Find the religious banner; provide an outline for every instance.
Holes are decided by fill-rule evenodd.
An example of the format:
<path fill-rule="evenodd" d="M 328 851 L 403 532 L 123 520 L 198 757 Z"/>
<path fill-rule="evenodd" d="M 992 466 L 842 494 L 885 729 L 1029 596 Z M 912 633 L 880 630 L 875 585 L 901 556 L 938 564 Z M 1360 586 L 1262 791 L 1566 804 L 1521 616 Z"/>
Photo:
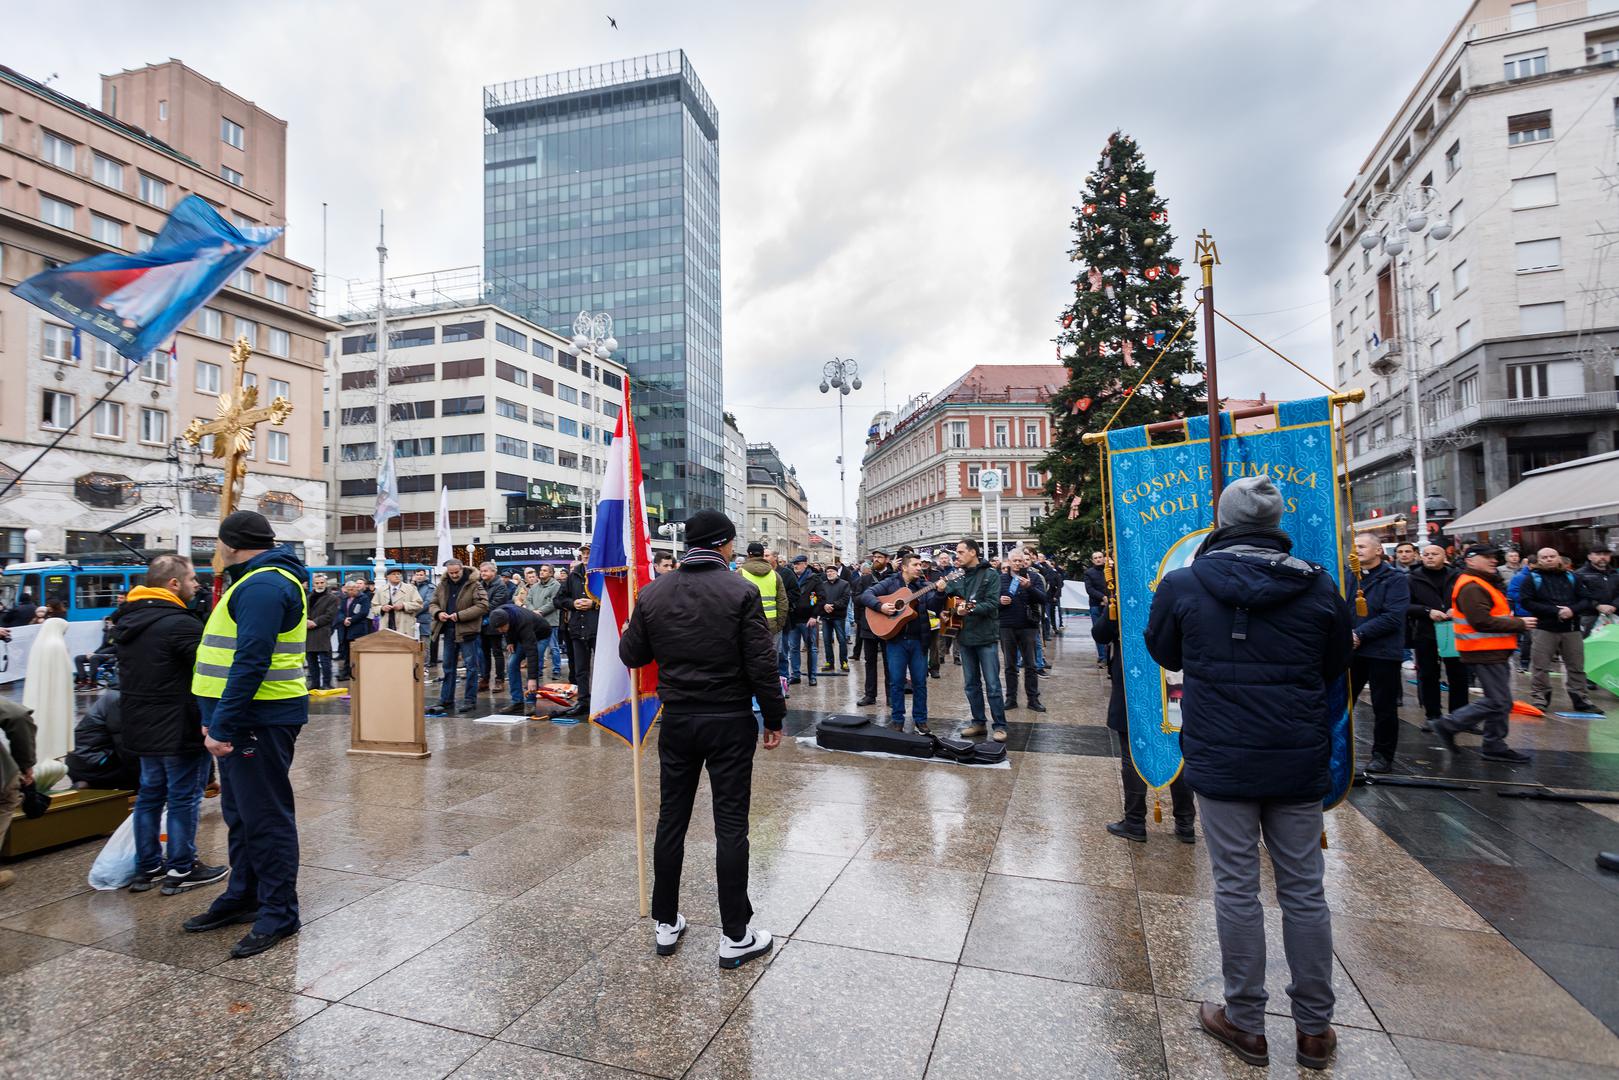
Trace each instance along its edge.
<path fill-rule="evenodd" d="M 1167 572 L 1189 565 L 1215 521 L 1210 503 L 1209 420 L 1203 415 L 1186 420 L 1184 441 L 1152 442 L 1144 426 L 1106 432 L 1106 449 L 1123 668 L 1131 750 L 1138 772 L 1153 788 L 1168 785 L 1180 773 L 1181 673 L 1162 671 L 1149 655 L 1143 636 L 1156 586 Z M 1230 414 L 1221 413 L 1224 483 L 1249 476 L 1268 475 L 1283 497 L 1284 511 L 1280 527 L 1293 537 L 1295 557 L 1324 566 L 1343 590 L 1345 520 L 1336 482 L 1336 444 L 1330 399 L 1322 397 L 1277 404 L 1274 427 L 1232 435 Z M 1353 769 L 1353 748 L 1345 681 L 1327 689 L 1333 725 L 1331 771 L 1333 786 L 1325 804 L 1334 806 L 1348 791 Z"/>
<path fill-rule="evenodd" d="M 233 277 L 250 260 L 283 233 L 280 227 L 236 226 L 225 220 L 202 198 L 190 194 L 176 206 L 149 251 L 139 254 L 105 253 L 36 274 L 13 288 L 15 294 L 67 323 L 110 343 L 125 359 L 138 360 L 165 346 L 173 332 Z"/>

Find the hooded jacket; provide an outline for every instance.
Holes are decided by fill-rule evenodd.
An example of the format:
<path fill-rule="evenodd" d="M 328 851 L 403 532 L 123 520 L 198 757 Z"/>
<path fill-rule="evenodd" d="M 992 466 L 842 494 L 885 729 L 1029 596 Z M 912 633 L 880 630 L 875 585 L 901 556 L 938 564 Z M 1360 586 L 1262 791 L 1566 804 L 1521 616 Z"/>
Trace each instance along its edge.
<path fill-rule="evenodd" d="M 790 598 L 781 577 L 767 560 L 759 556 L 754 556 L 746 559 L 740 564 L 739 569 L 756 578 L 762 578 L 766 575 L 775 574 L 777 583 L 774 614 L 766 616 L 767 625 L 772 635 L 779 636 L 788 627 Z"/>
<path fill-rule="evenodd" d="M 132 588 L 113 616 L 113 640 L 119 662 L 119 697 L 123 750 L 141 757 L 195 754 L 204 751 L 199 701 L 191 692 L 191 680 L 204 622 L 173 593 L 165 589 L 142 586 Z"/>
<path fill-rule="evenodd" d="M 308 696 L 274 700 L 254 700 L 270 664 L 277 636 L 290 631 L 306 619 L 304 589 L 279 573 L 260 574 L 235 591 L 228 602 L 230 615 L 238 626 L 238 641 L 222 698 L 199 698 L 203 721 L 215 741 L 230 742 L 243 730 L 271 726 L 301 726 L 308 721 Z M 308 580 L 306 565 L 283 544 L 225 570 L 232 583 L 263 567 L 280 567 L 299 581 Z M 120 689 L 127 695 L 122 657 L 120 664 Z"/>
<path fill-rule="evenodd" d="M 1343 690 L 1328 694 L 1347 669 L 1352 651 L 1352 612 L 1324 568 L 1290 556 L 1291 539 L 1278 530 L 1232 528 L 1213 532 L 1191 566 L 1164 575 L 1154 596 L 1145 635 L 1147 648 L 1161 668 L 1184 671 L 1181 742 L 1187 781 L 1197 794 L 1216 799 L 1305 801 L 1321 799 L 1330 791 L 1330 737 L 1333 721 L 1328 700 L 1342 701 Z"/>

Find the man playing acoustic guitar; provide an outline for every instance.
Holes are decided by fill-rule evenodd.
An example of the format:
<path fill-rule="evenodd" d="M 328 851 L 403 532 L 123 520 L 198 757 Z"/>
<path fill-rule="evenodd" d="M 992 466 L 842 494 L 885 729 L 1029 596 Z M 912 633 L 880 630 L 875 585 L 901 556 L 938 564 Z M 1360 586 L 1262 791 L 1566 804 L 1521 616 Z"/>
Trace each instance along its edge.
<path fill-rule="evenodd" d="M 900 559 L 900 572 L 873 585 L 859 596 L 859 602 L 870 611 L 886 616 L 895 616 L 907 602 L 917 609 L 917 615 L 904 622 L 897 632 L 885 642 L 889 674 L 888 691 L 892 728 L 903 730 L 905 723 L 906 672 L 913 690 L 912 716 L 915 732 L 925 735 L 931 734 L 927 725 L 928 659 L 927 645 L 930 629 L 927 612 L 942 606 L 943 596 L 935 589 L 929 589 L 925 595 L 912 599 L 883 599 L 902 590 L 915 590 L 923 585 L 920 559 L 913 553 L 907 553 Z"/>

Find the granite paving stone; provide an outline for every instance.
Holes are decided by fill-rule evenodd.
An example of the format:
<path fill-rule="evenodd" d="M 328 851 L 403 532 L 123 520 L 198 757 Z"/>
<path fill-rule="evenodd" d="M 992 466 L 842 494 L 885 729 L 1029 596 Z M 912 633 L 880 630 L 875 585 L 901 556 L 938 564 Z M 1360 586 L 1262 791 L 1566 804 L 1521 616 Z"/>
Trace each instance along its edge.
<path fill-rule="evenodd" d="M 435 1080 L 449 1074 L 486 1044 L 487 1040 L 471 1035 L 336 1003 L 216 1074 L 218 1080 L 409 1080 Z"/>
<path fill-rule="evenodd" d="M 795 936 L 801 939 L 954 963 L 959 959 L 984 875 L 957 870 L 855 859 L 850 862 L 801 925 Z"/>
<path fill-rule="evenodd" d="M 482 1049 L 452 1074 L 452 1080 L 641 1080 L 647 1074 L 630 1072 L 601 1064 L 508 1043 L 492 1042 Z"/>
<path fill-rule="evenodd" d="M 1414 1080 L 1410 1068 L 1387 1034 L 1337 1024 L 1338 1052 L 1331 1069 L 1317 1072 L 1303 1068 L 1296 1061 L 1296 1034 L 1292 1021 L 1273 1016 L 1267 1018 L 1266 1032 L 1270 1054 L 1270 1068 L 1250 1067 L 1202 1030 L 1198 1017 L 1199 1004 L 1189 1001 L 1159 998 L 1158 1005 L 1165 1060 L 1171 1065 L 1171 1076 L 1188 1080 L 1226 1080 L 1230 1078 L 1296 1078 L 1304 1076 L 1337 1077 L 1346 1080 Z"/>
<path fill-rule="evenodd" d="M 961 958 L 962 964 L 1151 994 L 1153 985 L 1137 897 L 1134 892 L 1037 879 L 989 875 L 985 882 Z"/>
<path fill-rule="evenodd" d="M 164 990 L 182 976 L 180 969 L 90 948 L 77 948 L 0 979 L 0 1061 L 22 1057 L 51 1041 L 101 1019 L 132 1003 Z"/>

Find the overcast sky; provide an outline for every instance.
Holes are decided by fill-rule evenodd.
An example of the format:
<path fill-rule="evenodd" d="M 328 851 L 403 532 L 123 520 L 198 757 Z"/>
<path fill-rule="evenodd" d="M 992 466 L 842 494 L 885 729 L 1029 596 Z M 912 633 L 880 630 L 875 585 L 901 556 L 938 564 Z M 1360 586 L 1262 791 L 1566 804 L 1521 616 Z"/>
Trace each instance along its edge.
<path fill-rule="evenodd" d="M 289 254 L 320 268 L 322 202 L 330 205 L 329 276 L 340 297 L 346 280 L 374 279 L 377 210 L 387 210 L 392 273 L 414 273 L 482 262 L 481 89 L 485 84 L 673 48 L 685 48 L 720 113 L 726 400 L 750 441 L 773 440 L 798 469 L 815 513 L 836 512 L 837 405 L 817 392 L 821 365 L 835 356 L 857 358 L 866 386 L 849 401 L 849 508 L 852 513 L 863 432 L 876 409 L 943 386 L 975 362 L 1054 362 L 1055 319 L 1071 293 L 1075 268 L 1066 257 L 1075 192 L 1114 127 L 1137 137 L 1167 199 L 1179 257 L 1190 264 L 1191 237 L 1208 227 L 1224 259 L 1216 280 L 1220 306 L 1325 378 L 1330 357 L 1323 233 L 1363 158 L 1467 4 L 1461 0 L 1268 0 L 1006 0 L 988 5 L 961 0 L 673 3 L 643 0 L 561 3 L 509 0 L 344 2 L 72 3 L 8 5 L 0 61 L 97 105 L 100 74 L 175 56 L 289 122 Z M 1229 396 L 1304 395 L 1311 384 L 1239 337 L 1221 333 L 1221 391 Z"/>

